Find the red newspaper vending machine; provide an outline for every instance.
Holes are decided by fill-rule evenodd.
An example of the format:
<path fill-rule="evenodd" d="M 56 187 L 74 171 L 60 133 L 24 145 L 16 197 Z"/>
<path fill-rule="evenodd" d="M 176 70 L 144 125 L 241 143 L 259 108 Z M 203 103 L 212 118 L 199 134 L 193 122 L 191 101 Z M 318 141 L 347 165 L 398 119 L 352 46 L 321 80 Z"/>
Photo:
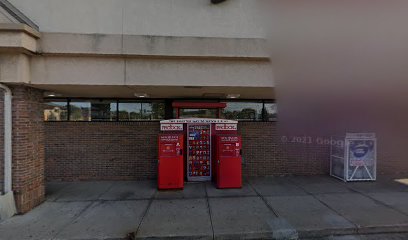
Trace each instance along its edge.
<path fill-rule="evenodd" d="M 241 157 L 242 150 L 242 146 L 241 137 L 235 134 L 229 135 L 220 135 L 216 136 L 216 154 L 215 158 L 216 184 L 217 188 L 242 188 L 242 155 Z"/>
<path fill-rule="evenodd" d="M 183 149 L 184 147 L 184 134 L 159 134 L 159 149 L 158 172 L 158 189 L 182 189 L 184 186 L 184 167 L 183 169 L 184 161 Z"/>

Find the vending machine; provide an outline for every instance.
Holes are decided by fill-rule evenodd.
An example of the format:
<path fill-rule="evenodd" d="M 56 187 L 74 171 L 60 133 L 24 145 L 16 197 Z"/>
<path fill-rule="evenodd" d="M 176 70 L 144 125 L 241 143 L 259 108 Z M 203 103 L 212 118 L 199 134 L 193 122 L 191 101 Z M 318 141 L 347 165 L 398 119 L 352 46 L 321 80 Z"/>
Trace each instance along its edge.
<path fill-rule="evenodd" d="M 159 134 L 159 148 L 158 171 L 158 189 L 182 189 L 184 186 L 184 157 L 183 153 L 184 145 L 184 134 Z"/>
<path fill-rule="evenodd" d="M 237 121 L 222 119 L 189 118 L 187 119 L 176 119 L 164 120 L 160 122 L 160 128 L 163 133 L 160 138 L 161 140 L 163 136 L 178 136 L 177 140 L 181 148 L 179 153 L 176 145 L 174 151 L 170 152 L 172 158 L 177 158 L 177 170 L 172 170 L 174 175 L 177 171 L 177 180 L 184 177 L 188 181 L 213 181 L 217 183 L 219 178 L 219 188 L 237 188 L 241 187 L 242 183 L 241 177 L 242 173 L 241 166 L 241 139 L 238 135 L 237 130 Z M 159 169 L 159 177 L 163 178 L 164 176 L 171 177 L 166 175 L 171 173 L 171 166 L 160 166 Z M 183 169 L 179 164 L 183 159 L 183 153 L 184 157 L 184 173 L 179 176 L 179 169 Z M 161 144 L 159 150 L 159 156 L 167 156 L 163 149 Z M 216 159 L 221 162 L 218 166 Z M 185 145 L 182 139 L 183 135 L 185 140 Z M 183 152 L 183 145 L 186 150 Z M 170 142 L 166 138 L 165 142 Z M 160 159 L 160 165 L 163 160 Z M 160 170 L 160 167 L 165 169 Z M 231 152 L 233 148 L 234 153 Z M 169 146 L 170 148 L 174 145 Z"/>
<path fill-rule="evenodd" d="M 242 146 L 241 137 L 235 134 L 229 135 L 220 135 L 216 136 L 216 152 L 215 156 L 216 172 L 216 176 L 215 180 L 217 188 L 242 188 Z"/>
<path fill-rule="evenodd" d="M 212 172 L 211 165 L 211 128 L 211 124 L 187 124 L 187 149 L 188 147 L 187 156 L 187 177 L 188 181 L 211 181 Z"/>
<path fill-rule="evenodd" d="M 332 137 L 330 147 L 331 147 L 330 164 L 330 175 L 346 182 L 355 181 L 375 181 L 377 173 L 377 142 L 375 133 L 346 133 L 346 136 L 340 136 Z"/>

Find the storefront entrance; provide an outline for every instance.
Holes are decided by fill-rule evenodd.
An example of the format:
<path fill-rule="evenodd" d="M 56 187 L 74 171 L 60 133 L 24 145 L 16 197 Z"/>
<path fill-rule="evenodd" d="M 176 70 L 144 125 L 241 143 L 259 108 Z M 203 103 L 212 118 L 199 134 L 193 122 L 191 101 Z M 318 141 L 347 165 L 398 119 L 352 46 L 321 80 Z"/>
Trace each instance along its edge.
<path fill-rule="evenodd" d="M 180 119 L 189 118 L 217 118 L 218 116 L 218 109 L 202 108 L 204 109 L 189 109 L 185 108 L 187 109 L 180 109 L 179 112 L 179 117 Z"/>
<path fill-rule="evenodd" d="M 182 119 L 191 118 L 220 118 L 221 116 L 222 110 L 226 107 L 226 103 L 210 102 L 173 102 L 172 106 L 174 109 L 176 118 Z"/>

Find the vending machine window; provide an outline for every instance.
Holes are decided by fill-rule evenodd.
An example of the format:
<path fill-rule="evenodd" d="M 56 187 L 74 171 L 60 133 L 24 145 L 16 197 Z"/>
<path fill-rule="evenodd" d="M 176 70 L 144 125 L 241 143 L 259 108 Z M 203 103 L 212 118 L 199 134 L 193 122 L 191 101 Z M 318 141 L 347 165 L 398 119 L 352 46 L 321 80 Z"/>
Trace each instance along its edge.
<path fill-rule="evenodd" d="M 212 176 L 211 165 L 211 124 L 188 124 L 187 131 L 188 140 L 187 143 L 188 150 L 187 155 L 187 179 L 190 181 L 210 181 Z"/>

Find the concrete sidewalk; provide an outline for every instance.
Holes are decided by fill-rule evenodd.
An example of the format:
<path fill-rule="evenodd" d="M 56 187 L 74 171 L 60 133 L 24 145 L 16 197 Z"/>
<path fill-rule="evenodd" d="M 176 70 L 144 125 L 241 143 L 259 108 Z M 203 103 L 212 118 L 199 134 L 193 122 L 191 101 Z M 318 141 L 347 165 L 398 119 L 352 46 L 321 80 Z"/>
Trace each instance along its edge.
<path fill-rule="evenodd" d="M 408 239 L 408 209 L 408 185 L 388 177 L 381 177 L 376 183 L 344 183 L 326 176 L 312 177 L 277 177 L 248 179 L 242 189 L 218 190 L 210 183 L 188 183 L 183 191 L 157 191 L 155 182 L 150 181 L 128 182 L 90 182 L 68 183 L 50 183 L 47 188 L 47 201 L 26 215 L 14 217 L 0 224 L 0 239 L 122 239 L 129 237 L 140 239 L 147 238 L 227 239 L 246 238 L 291 239 L 331 239 L 335 240 L 374 239 Z"/>

